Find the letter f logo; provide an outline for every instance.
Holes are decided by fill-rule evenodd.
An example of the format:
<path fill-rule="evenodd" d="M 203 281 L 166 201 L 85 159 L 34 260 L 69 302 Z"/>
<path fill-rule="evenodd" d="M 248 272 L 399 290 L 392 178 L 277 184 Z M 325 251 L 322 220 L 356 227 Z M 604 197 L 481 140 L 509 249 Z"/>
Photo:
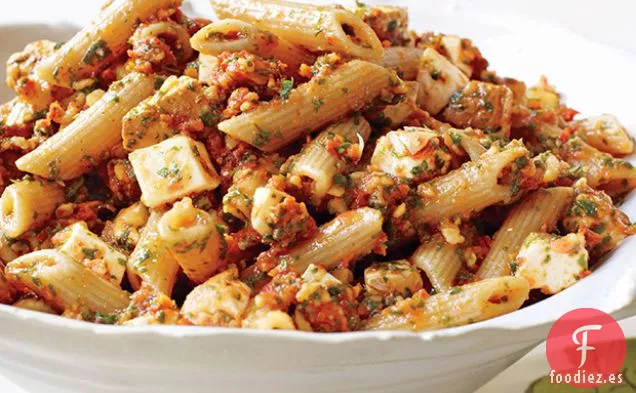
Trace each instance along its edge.
<path fill-rule="evenodd" d="M 588 341 L 588 330 L 601 330 L 602 325 L 585 325 L 575 330 L 572 336 L 572 339 L 575 344 L 580 345 L 576 350 L 581 352 L 581 362 L 578 368 L 582 368 L 586 362 L 587 352 L 589 350 L 595 350 L 596 348 L 587 345 Z M 582 332 L 582 338 L 580 343 L 578 339 L 577 335 Z"/>

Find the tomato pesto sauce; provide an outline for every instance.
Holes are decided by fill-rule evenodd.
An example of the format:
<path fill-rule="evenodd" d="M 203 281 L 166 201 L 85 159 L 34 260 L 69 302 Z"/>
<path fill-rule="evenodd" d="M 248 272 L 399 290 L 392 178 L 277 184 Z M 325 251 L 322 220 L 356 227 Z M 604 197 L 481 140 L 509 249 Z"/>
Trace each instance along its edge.
<path fill-rule="evenodd" d="M 629 133 L 612 114 L 582 117 L 543 76 L 534 86 L 497 73 L 471 39 L 442 33 L 411 31 L 406 7 L 357 4 L 352 7 L 299 4 L 284 0 L 211 0 L 218 19 L 191 18 L 180 10 L 182 0 L 114 0 L 68 42 L 52 42 L 43 37 L 7 59 L 7 84 L 16 96 L 0 106 L 0 302 L 93 323 L 124 325 L 168 324 L 333 332 L 388 329 L 420 331 L 464 325 L 506 314 L 564 290 L 590 273 L 603 256 L 636 231 L 618 204 L 636 184 L 636 171 L 626 158 L 635 148 Z"/>

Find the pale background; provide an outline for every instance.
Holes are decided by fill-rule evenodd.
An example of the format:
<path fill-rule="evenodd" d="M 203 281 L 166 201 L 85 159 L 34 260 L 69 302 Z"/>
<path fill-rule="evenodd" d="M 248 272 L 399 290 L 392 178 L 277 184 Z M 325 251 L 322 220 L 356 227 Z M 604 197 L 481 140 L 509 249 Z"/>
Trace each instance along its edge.
<path fill-rule="evenodd" d="M 528 21 L 537 21 L 539 25 L 549 24 L 566 30 L 585 39 L 630 56 L 636 56 L 636 0 L 545 0 L 523 1 L 501 0 L 397 0 L 371 1 L 367 3 L 378 3 L 406 5 L 434 11 L 435 17 L 425 21 L 418 21 L 420 26 L 425 23 L 432 30 L 437 30 L 438 25 L 453 26 L 452 30 L 447 32 L 461 34 L 475 39 L 478 47 L 481 39 L 487 39 L 492 32 L 481 32 L 469 31 L 461 23 L 462 19 L 476 16 L 493 18 L 510 16 Z M 0 0 L 2 7 L 0 14 L 0 24 L 25 22 L 82 24 L 95 15 L 103 0 L 21 0 Z M 545 372 L 546 365 L 542 348 L 538 348 L 520 364 L 514 366 L 478 393 L 490 393 L 506 391 L 511 393 L 522 392 L 523 388 L 516 389 L 511 381 L 520 380 L 532 380 L 532 372 Z M 22 391 L 0 377 L 0 393 L 36 393 Z M 597 81 L 612 72 L 611 68 L 599 70 L 598 74 L 589 77 Z M 594 61 L 595 53 L 571 53 L 581 57 L 581 61 Z M 636 319 L 624 326 L 635 331 L 630 335 L 636 335 Z M 550 39 L 543 32 L 536 32 L 544 39 Z M 633 112 L 636 101 L 628 104 Z M 44 29 L 42 39 L 47 37 Z M 333 2 L 348 3 L 343 0 Z M 19 47 L 24 43 L 14 43 Z"/>

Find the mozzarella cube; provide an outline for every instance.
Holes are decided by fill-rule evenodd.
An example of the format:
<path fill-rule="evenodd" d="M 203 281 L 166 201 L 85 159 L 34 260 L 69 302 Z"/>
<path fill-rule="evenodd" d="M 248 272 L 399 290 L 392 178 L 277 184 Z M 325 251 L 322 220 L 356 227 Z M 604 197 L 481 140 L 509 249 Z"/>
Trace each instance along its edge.
<path fill-rule="evenodd" d="M 526 279 L 532 289 L 539 289 L 546 294 L 555 294 L 567 288 L 576 282 L 588 268 L 588 253 L 585 247 L 585 239 L 583 235 L 572 233 L 562 237 L 550 235 L 545 233 L 531 233 L 526 239 L 515 260 L 516 268 L 515 276 Z"/>
<path fill-rule="evenodd" d="M 338 279 L 326 271 L 324 267 L 318 265 L 310 264 L 302 276 L 302 281 L 303 283 L 296 295 L 296 300 L 299 302 L 308 301 L 314 293 L 321 289 L 327 289 L 331 287 L 338 286 L 342 284 Z"/>
<path fill-rule="evenodd" d="M 127 257 L 122 253 L 118 251 L 89 230 L 85 222 L 77 222 L 59 232 L 54 236 L 53 241 L 60 252 L 88 267 L 105 279 L 119 285 L 126 270 L 126 265 Z"/>
<path fill-rule="evenodd" d="M 251 224 L 254 229 L 261 234 L 264 243 L 281 242 L 288 244 L 295 240 L 298 235 L 302 235 L 306 229 L 306 224 L 311 219 L 304 203 L 300 203 L 292 196 L 282 191 L 276 189 L 270 186 L 256 188 L 253 198 L 253 207 L 251 213 Z"/>
<path fill-rule="evenodd" d="M 130 153 L 129 157 L 142 192 L 141 201 L 147 206 L 152 208 L 179 199 L 192 193 L 215 189 L 220 184 L 220 178 L 213 166 L 203 144 L 194 140 L 187 136 L 175 136 L 160 143 Z"/>
<path fill-rule="evenodd" d="M 465 45 L 460 37 L 453 35 L 443 35 L 441 38 L 441 45 L 445 50 L 448 57 L 452 62 L 456 66 L 467 76 L 471 76 L 473 72 L 473 67 L 470 65 L 472 60 L 467 54 L 463 47 Z"/>
<path fill-rule="evenodd" d="M 438 134 L 434 131 L 424 128 L 409 127 L 402 130 L 392 131 L 378 139 L 370 163 L 384 172 L 397 177 L 422 181 L 443 173 L 447 170 L 450 162 L 450 156 L 441 148 Z"/>
<path fill-rule="evenodd" d="M 427 48 L 424 52 L 421 58 L 417 79 L 421 86 L 418 102 L 419 106 L 431 114 L 436 115 L 448 104 L 451 97 L 455 92 L 463 88 L 469 81 L 468 77 L 457 67 L 450 61 L 433 49 Z"/>

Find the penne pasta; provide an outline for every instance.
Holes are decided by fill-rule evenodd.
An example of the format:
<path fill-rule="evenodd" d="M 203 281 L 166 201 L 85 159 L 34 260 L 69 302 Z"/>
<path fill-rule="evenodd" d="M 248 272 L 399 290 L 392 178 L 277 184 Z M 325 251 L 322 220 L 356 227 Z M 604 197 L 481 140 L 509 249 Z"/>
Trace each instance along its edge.
<path fill-rule="evenodd" d="M 568 187 L 556 187 L 547 189 L 540 189 L 520 200 L 510 213 L 495 236 L 488 254 L 480 266 L 476 276 L 480 279 L 510 275 L 511 271 L 510 263 L 514 260 L 519 249 L 529 234 L 533 232 L 549 232 L 553 230 L 559 220 L 571 204 L 574 194 L 573 189 Z"/>
<path fill-rule="evenodd" d="M 73 306 L 79 305 L 88 307 L 91 311 L 109 313 L 125 308 L 129 301 L 129 294 L 115 285 L 103 279 L 98 275 L 78 262 L 56 250 L 40 250 L 21 256 L 6 265 L 5 274 L 11 283 L 19 287 L 28 289 L 36 294 L 57 311 L 61 312 Z"/>
<path fill-rule="evenodd" d="M 419 246 L 410 258 L 411 262 L 425 273 L 437 293 L 442 293 L 450 289 L 453 285 L 456 276 L 463 264 L 462 250 L 456 245 L 448 243 L 442 236 L 436 235 L 430 240 Z"/>
<path fill-rule="evenodd" d="M 634 152 L 634 143 L 633 139 L 625 128 L 621 125 L 616 117 L 612 115 L 605 114 L 600 116 L 592 117 L 577 122 L 576 134 L 588 144 L 601 151 L 614 155 L 626 155 Z"/>
<path fill-rule="evenodd" d="M 470 39 L 442 33 L 409 31 L 409 10 L 396 4 L 314 5 L 286 0 L 209 0 L 213 21 L 188 16 L 182 0 L 105 0 L 101 14 L 65 44 L 43 39 L 31 43 L 7 59 L 6 82 L 15 94 L 0 109 L 0 303 L 90 322 L 131 326 L 158 324 L 332 332 L 385 329 L 427 330 L 467 324 L 499 316 L 535 301 L 534 292 L 549 296 L 564 290 L 593 271 L 605 255 L 636 232 L 636 225 L 617 206 L 636 185 L 636 170 L 627 156 L 635 150 L 629 131 L 611 114 L 581 119 L 544 76 L 535 87 L 497 73 Z"/>
<path fill-rule="evenodd" d="M 166 244 L 162 240 L 157 229 L 163 213 L 152 211 L 147 221 L 137 245 L 127 261 L 127 267 L 130 275 L 140 276 L 141 280 L 148 283 L 158 290 L 169 296 L 170 296 L 178 275 L 179 265 L 177 261 L 169 251 Z M 134 282 L 139 280 L 130 280 Z"/>
<path fill-rule="evenodd" d="M 207 86 L 193 78 L 186 76 L 170 76 L 162 83 L 160 88 L 151 96 L 141 102 L 123 116 L 121 132 L 124 146 L 127 150 L 133 150 L 157 144 L 179 133 L 174 124 L 176 119 L 185 122 L 201 122 L 201 126 L 214 127 L 220 116 L 219 110 L 215 108 L 220 104 L 216 88 Z"/>
<path fill-rule="evenodd" d="M 35 70 L 38 76 L 43 80 L 53 85 L 69 87 L 75 82 L 90 76 L 101 69 L 127 49 L 127 41 L 141 20 L 146 19 L 161 9 L 181 6 L 182 0 L 114 0 L 103 10 L 99 17 L 80 31 L 70 40 L 38 65 Z"/>
<path fill-rule="evenodd" d="M 218 17 L 222 19 L 232 18 L 241 20 L 252 24 L 257 27 L 271 32 L 293 44 L 301 46 L 313 51 L 336 51 L 355 57 L 366 59 L 380 59 L 383 54 L 383 47 L 373 30 L 359 17 L 349 11 L 341 8 L 295 3 L 283 0 L 211 0 L 212 5 Z"/>
<path fill-rule="evenodd" d="M 39 180 L 22 180 L 12 184 L 5 188 L 0 199 L 0 232 L 5 236 L 11 238 L 16 238 L 31 229 L 35 228 L 44 223 L 49 219 L 54 211 L 64 200 L 64 192 L 60 186 L 56 183 Z"/>
<path fill-rule="evenodd" d="M 243 50 L 253 53 L 264 58 L 274 58 L 280 60 L 287 65 L 289 72 L 294 75 L 298 75 L 298 69 L 303 64 L 312 64 L 315 57 L 301 47 L 294 45 L 270 32 L 261 30 L 249 23 L 234 19 L 225 19 L 212 23 L 199 30 L 190 40 L 193 48 L 205 55 L 216 55 L 226 52 L 239 52 Z"/>
<path fill-rule="evenodd" d="M 121 80 L 112 84 L 107 93 L 88 109 L 80 113 L 72 123 L 48 139 L 31 152 L 21 157 L 16 161 L 16 165 L 20 170 L 46 178 L 57 180 L 69 180 L 79 176 L 89 171 L 108 156 L 109 149 L 121 142 L 122 118 L 127 112 L 141 101 L 152 94 L 154 90 L 154 78 L 137 73 L 131 73 Z"/>
<path fill-rule="evenodd" d="M 636 170 L 630 162 L 610 155 L 595 148 L 578 137 L 573 137 L 559 147 L 559 154 L 571 167 L 569 173 L 576 177 L 583 177 L 587 178 L 589 185 L 593 187 L 619 182 L 624 183 L 629 190 L 636 185 Z"/>
<path fill-rule="evenodd" d="M 438 294 L 429 297 L 417 294 L 413 297 L 402 300 L 366 321 L 365 330 L 407 330 L 418 331 L 431 330 L 464 325 L 481 321 L 512 312 L 520 308 L 529 295 L 529 285 L 525 279 L 513 277 L 496 277 L 472 283 Z"/>
<path fill-rule="evenodd" d="M 290 159 L 286 171 L 289 176 L 304 177 L 313 180 L 312 195 L 318 200 L 325 196 L 334 184 L 334 177 L 338 182 L 338 175 L 352 166 L 349 162 L 356 162 L 361 156 L 363 147 L 371 132 L 371 127 L 365 119 L 359 116 L 355 116 L 343 120 L 328 127 L 307 144 L 300 153 Z"/>
<path fill-rule="evenodd" d="M 399 85 L 401 81 L 389 71 L 379 66 L 364 61 L 354 60 L 341 66 L 331 73 L 321 78 L 315 78 L 291 91 L 287 100 L 277 100 L 264 104 L 252 111 L 234 117 L 219 123 L 218 128 L 229 135 L 252 145 L 266 152 L 275 151 L 304 134 L 310 133 L 350 113 L 361 109 L 387 89 Z"/>
<path fill-rule="evenodd" d="M 188 278 L 195 283 L 202 283 L 213 275 L 220 267 L 220 254 L 223 247 L 223 238 L 218 228 L 221 222 L 208 212 L 194 207 L 190 198 L 185 198 L 175 203 L 172 208 L 162 216 L 157 225 L 159 236 L 161 240 L 179 264 Z"/>
<path fill-rule="evenodd" d="M 396 72 L 400 78 L 406 81 L 412 81 L 416 80 L 420 67 L 420 63 L 424 50 L 419 48 L 411 47 L 390 47 L 384 49 L 384 55 L 381 59 L 374 61 L 374 63 Z"/>
<path fill-rule="evenodd" d="M 529 151 L 518 141 L 514 141 L 499 151 L 490 151 L 482 155 L 478 160 L 465 163 L 459 168 L 452 171 L 445 175 L 422 184 L 418 188 L 419 199 L 410 214 L 415 221 L 421 223 L 436 223 L 457 214 L 468 215 L 482 210 L 487 207 L 501 202 L 510 203 L 518 190 L 510 185 L 499 184 L 500 175 L 505 168 L 514 164 L 517 159 L 528 156 Z"/>
<path fill-rule="evenodd" d="M 308 240 L 289 249 L 288 253 L 279 257 L 280 263 L 276 270 L 281 271 L 289 270 L 302 274 L 310 264 L 320 265 L 328 269 L 335 267 L 341 261 L 351 261 L 371 253 L 384 242 L 385 236 L 382 230 L 383 217 L 379 210 L 366 207 L 341 213 L 336 218 L 320 227 L 317 235 L 312 239 Z"/>

